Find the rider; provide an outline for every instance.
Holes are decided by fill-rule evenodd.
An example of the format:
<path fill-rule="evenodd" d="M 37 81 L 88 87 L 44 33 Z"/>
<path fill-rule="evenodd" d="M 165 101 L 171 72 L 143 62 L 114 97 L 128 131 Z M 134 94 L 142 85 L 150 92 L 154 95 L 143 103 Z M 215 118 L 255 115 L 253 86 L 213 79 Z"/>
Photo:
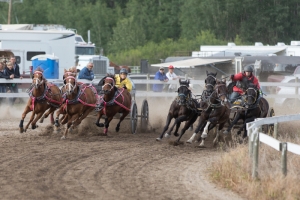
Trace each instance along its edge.
<path fill-rule="evenodd" d="M 121 88 L 123 87 L 124 88 L 128 90 L 128 92 L 131 92 L 132 88 L 132 84 L 130 80 L 127 77 L 128 73 L 127 69 L 123 68 L 120 70 L 120 74 L 116 74 L 115 77 L 116 84 L 115 82 L 116 87 Z"/>
<path fill-rule="evenodd" d="M 253 70 L 252 66 L 249 65 L 244 67 L 244 72 L 241 72 L 237 74 L 231 76 L 232 81 L 243 81 L 243 79 L 245 79 L 252 82 L 257 88 L 260 92 L 261 95 L 260 86 L 260 85 L 257 78 L 253 74 Z M 233 87 L 233 91 L 231 94 L 229 99 L 230 103 L 232 103 L 242 95 L 245 93 L 243 89 L 236 86 Z"/>

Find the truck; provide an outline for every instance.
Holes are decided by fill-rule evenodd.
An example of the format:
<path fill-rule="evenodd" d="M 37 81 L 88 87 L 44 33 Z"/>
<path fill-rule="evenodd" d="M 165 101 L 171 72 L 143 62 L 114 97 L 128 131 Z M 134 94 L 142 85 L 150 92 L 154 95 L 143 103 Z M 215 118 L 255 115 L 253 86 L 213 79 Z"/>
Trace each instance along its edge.
<path fill-rule="evenodd" d="M 80 56 L 87 55 L 94 61 L 95 66 L 93 70 L 98 74 L 106 74 L 103 72 L 112 72 L 109 66 L 109 59 L 95 54 L 95 45 L 91 43 L 86 43 L 83 39 L 81 35 L 78 35 L 76 29 L 67 29 L 64 25 L 50 24 L 20 24 L 0 25 L 0 49 L 4 49 L 11 50 L 16 57 L 16 61 L 20 67 L 20 73 L 25 77 L 29 77 L 30 69 L 32 65 L 32 59 L 34 56 L 47 54 L 55 56 L 59 58 L 59 79 L 62 79 L 64 69 L 66 69 L 76 65 L 76 61 Z"/>

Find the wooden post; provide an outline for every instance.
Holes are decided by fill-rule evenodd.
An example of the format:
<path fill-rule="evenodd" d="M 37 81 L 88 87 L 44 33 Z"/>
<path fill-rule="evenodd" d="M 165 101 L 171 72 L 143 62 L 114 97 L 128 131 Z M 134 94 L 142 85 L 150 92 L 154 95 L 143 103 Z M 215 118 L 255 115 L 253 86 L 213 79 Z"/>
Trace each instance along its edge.
<path fill-rule="evenodd" d="M 281 166 L 283 175 L 286 176 L 287 174 L 287 144 L 286 142 L 282 142 L 281 144 L 280 142 L 281 158 Z"/>
<path fill-rule="evenodd" d="M 185 74 L 185 80 L 188 80 L 188 74 Z"/>
<path fill-rule="evenodd" d="M 148 82 L 147 83 L 146 87 L 147 85 L 147 92 L 151 91 L 150 90 L 150 86 Z M 147 74 L 147 81 L 151 80 L 150 79 L 150 74 Z"/>
<path fill-rule="evenodd" d="M 278 137 L 278 123 L 274 123 L 274 138 L 277 139 Z"/>
<path fill-rule="evenodd" d="M 259 132 L 261 129 L 260 127 L 254 136 L 253 153 L 252 171 L 252 178 L 256 179 L 258 176 L 258 164 L 259 148 Z"/>

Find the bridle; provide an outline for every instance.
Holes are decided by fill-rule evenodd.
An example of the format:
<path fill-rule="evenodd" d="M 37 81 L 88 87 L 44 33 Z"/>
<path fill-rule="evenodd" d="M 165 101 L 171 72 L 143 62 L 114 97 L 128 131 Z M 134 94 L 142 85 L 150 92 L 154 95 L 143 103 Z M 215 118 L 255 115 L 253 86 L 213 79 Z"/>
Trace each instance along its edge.
<path fill-rule="evenodd" d="M 251 87 L 249 87 L 246 91 L 246 95 L 247 93 L 246 98 L 245 104 L 248 105 L 252 105 L 256 102 L 257 98 L 257 90 L 255 88 Z M 255 96 L 254 95 L 250 95 L 248 91 L 249 90 L 254 90 Z M 253 103 L 249 104 L 248 102 L 248 98 L 252 98 L 253 99 Z"/>
<path fill-rule="evenodd" d="M 178 104 L 181 105 L 186 105 L 186 101 L 188 101 L 190 97 L 190 92 L 187 93 L 189 94 L 185 94 L 181 92 L 179 93 L 180 88 L 184 87 L 188 90 L 186 91 L 189 91 L 189 88 L 185 85 L 180 85 L 180 87 L 178 89 Z"/>
<path fill-rule="evenodd" d="M 68 95 L 69 95 L 73 93 L 75 89 L 76 85 L 76 78 L 73 76 L 71 76 L 67 73 L 68 76 L 64 79 L 65 83 L 64 88 L 65 86 L 66 92 Z M 74 86 L 71 81 L 74 80 Z"/>
<path fill-rule="evenodd" d="M 112 83 L 108 82 L 104 82 L 104 85 L 102 87 L 102 91 L 105 93 L 103 94 L 107 94 L 110 93 L 113 88 L 114 88 L 115 84 L 115 80 L 114 79 L 110 77 L 106 77 L 105 80 L 108 79 L 108 80 L 112 80 Z M 107 84 L 110 88 L 109 90 L 104 90 L 104 88 Z"/>
<path fill-rule="evenodd" d="M 216 79 L 217 80 L 215 76 L 211 75 L 208 75 L 206 79 L 205 78 L 205 83 L 206 89 L 208 85 L 209 86 L 212 88 L 212 90 L 208 90 L 211 91 L 212 91 L 214 87 L 216 83 Z M 210 77 L 214 79 L 214 83 L 213 84 L 209 83 L 207 83 L 207 79 Z"/>
<path fill-rule="evenodd" d="M 34 75 L 37 74 L 37 75 L 41 75 L 41 77 L 33 77 L 33 81 L 32 86 L 33 84 L 36 89 L 41 86 L 44 82 L 43 77 L 43 73 L 39 71 L 35 71 L 34 74 Z"/>

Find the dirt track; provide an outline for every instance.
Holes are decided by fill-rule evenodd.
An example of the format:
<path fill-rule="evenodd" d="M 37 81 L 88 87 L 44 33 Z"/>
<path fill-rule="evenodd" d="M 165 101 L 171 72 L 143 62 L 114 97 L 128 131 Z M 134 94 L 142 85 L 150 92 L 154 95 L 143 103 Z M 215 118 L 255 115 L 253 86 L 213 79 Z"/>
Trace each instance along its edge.
<path fill-rule="evenodd" d="M 68 140 L 60 140 L 61 135 L 53 133 L 48 119 L 36 130 L 29 129 L 27 133 L 21 134 L 17 131 L 21 112 L 16 110 L 11 110 L 9 115 L 0 109 L 1 113 L 1 128 L 0 186 L 0 193 L 1 199 L 242 199 L 235 194 L 211 184 L 208 178 L 207 170 L 212 162 L 221 154 L 213 148 L 200 149 L 188 144 L 177 146 L 169 145 L 167 139 L 161 142 L 156 142 L 155 138 L 159 135 L 162 125 L 154 120 L 161 121 L 165 116 L 150 116 L 154 130 L 150 133 L 141 133 L 134 135 L 130 134 L 128 130 L 118 133 L 114 133 L 114 124 L 109 128 L 108 137 L 99 136 L 96 132 L 102 132 L 102 129 L 96 128 L 91 119 L 77 130 L 77 134 L 70 134 Z M 192 134 L 189 130 L 181 141 L 185 141 Z"/>

